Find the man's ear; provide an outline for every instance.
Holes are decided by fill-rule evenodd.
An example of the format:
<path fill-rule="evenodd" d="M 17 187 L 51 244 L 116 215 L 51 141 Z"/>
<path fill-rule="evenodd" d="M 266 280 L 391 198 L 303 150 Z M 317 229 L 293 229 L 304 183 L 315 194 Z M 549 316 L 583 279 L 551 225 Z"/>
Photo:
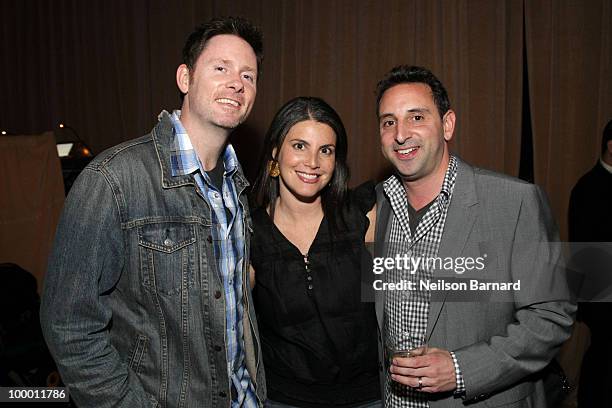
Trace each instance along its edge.
<path fill-rule="evenodd" d="M 454 132 L 456 116 L 453 110 L 449 109 L 445 114 L 442 119 L 442 125 L 444 133 L 444 138 L 448 143 L 452 139 Z"/>
<path fill-rule="evenodd" d="M 190 79 L 190 73 L 189 69 L 186 64 L 182 64 L 177 68 L 176 75 L 176 79 L 177 85 L 179 89 L 183 94 L 187 94 L 189 89 Z"/>
<path fill-rule="evenodd" d="M 612 139 L 607 142 L 607 149 L 608 153 L 612 155 Z"/>

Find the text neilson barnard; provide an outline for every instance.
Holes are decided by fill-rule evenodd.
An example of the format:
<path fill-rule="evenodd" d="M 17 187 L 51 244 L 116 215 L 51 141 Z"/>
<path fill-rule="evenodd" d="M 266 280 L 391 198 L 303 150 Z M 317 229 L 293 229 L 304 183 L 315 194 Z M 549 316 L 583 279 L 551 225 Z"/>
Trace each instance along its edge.
<path fill-rule="evenodd" d="M 520 280 L 513 282 L 494 282 L 480 281 L 476 279 L 472 279 L 464 282 L 450 282 L 443 279 L 434 280 L 426 279 L 422 279 L 417 282 L 409 280 L 403 280 L 396 282 L 385 282 L 382 280 L 375 280 L 372 287 L 376 290 L 407 290 L 411 291 L 415 290 L 424 291 L 447 291 L 451 290 L 456 291 L 519 291 L 521 286 Z"/>

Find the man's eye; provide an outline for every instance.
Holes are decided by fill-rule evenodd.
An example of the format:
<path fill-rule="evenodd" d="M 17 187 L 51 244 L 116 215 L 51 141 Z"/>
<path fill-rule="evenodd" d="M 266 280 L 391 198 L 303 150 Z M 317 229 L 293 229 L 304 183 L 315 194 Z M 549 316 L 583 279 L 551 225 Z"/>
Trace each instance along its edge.
<path fill-rule="evenodd" d="M 415 121 L 422 121 L 424 118 L 424 116 L 422 115 L 415 115 L 414 118 Z"/>
<path fill-rule="evenodd" d="M 250 74 L 244 74 L 243 77 L 249 81 L 252 82 L 254 82 L 254 76 Z"/>
<path fill-rule="evenodd" d="M 383 120 L 382 126 L 385 127 L 393 126 L 395 123 L 395 121 L 393 120 L 385 120 L 384 122 Z"/>
<path fill-rule="evenodd" d="M 225 67 L 221 66 L 217 66 L 216 65 L 215 70 L 222 72 L 225 72 L 226 68 L 225 70 Z"/>
<path fill-rule="evenodd" d="M 328 147 L 323 147 L 321 150 L 321 152 L 325 155 L 331 155 L 335 152 L 334 151 L 332 148 Z"/>
<path fill-rule="evenodd" d="M 293 144 L 293 147 L 298 150 L 303 150 L 304 148 L 304 144 L 299 142 Z"/>

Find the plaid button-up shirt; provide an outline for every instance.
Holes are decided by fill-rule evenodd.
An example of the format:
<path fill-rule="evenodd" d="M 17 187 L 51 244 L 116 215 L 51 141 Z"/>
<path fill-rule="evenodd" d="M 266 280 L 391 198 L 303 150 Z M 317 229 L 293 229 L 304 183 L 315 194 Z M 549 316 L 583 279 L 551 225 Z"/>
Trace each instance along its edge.
<path fill-rule="evenodd" d="M 405 189 L 399 178 L 393 175 L 382 184 L 395 216 L 392 223 L 387 256 L 394 257 L 399 254 L 406 254 L 410 257 L 435 258 L 439 248 L 447 214 L 455 184 L 457 173 L 457 160 L 452 155 L 439 194 L 419 223 L 414 233 L 410 230 L 408 204 Z M 386 298 L 384 309 L 384 331 L 388 337 L 406 331 L 424 336 L 426 332 L 430 300 L 430 292 L 425 290 L 414 290 L 407 298 L 405 292 L 392 290 Z M 387 374 L 385 384 L 385 406 L 395 408 L 425 408 L 429 406 L 426 395 L 394 381 Z M 451 353 L 455 370 L 457 388 L 455 392 L 459 395 L 465 390 L 463 378 L 454 353 Z M 433 271 L 426 268 L 419 267 L 415 274 L 407 277 L 414 282 L 431 279 Z M 406 277 L 403 271 L 395 270 L 390 274 L 391 281 L 400 281 Z"/>
<path fill-rule="evenodd" d="M 257 400 L 250 376 L 246 368 L 243 338 L 243 322 L 244 308 L 241 300 L 243 287 L 242 272 L 245 253 L 245 235 L 242 210 L 232 177 L 238 168 L 238 160 L 231 145 L 227 146 L 222 156 L 224 171 L 222 192 L 216 188 L 202 165 L 180 120 L 180 110 L 175 110 L 171 116 L 175 134 L 174 145 L 171 154 L 171 176 L 193 174 L 200 192 L 211 208 L 211 230 L 216 263 L 224 286 L 226 310 L 226 335 L 227 367 L 232 389 L 232 407 L 257 407 Z"/>

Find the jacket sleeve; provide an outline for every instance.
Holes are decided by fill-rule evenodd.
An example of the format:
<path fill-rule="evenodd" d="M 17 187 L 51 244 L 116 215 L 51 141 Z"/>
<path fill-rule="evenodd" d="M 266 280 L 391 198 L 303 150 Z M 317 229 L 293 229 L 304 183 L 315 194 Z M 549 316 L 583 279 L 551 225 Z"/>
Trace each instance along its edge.
<path fill-rule="evenodd" d="M 561 267 L 561 249 L 555 224 L 545 196 L 537 186 L 529 185 L 522 198 L 512 242 L 505 248 L 512 281 L 521 280 L 521 291 L 514 296 L 514 320 L 508 324 L 504 333 L 498 333 L 485 341 L 470 345 L 455 351 L 465 382 L 467 400 L 487 398 L 492 394 L 516 385 L 530 375 L 542 370 L 558 352 L 562 344 L 570 335 L 576 306 L 571 303 L 564 272 Z"/>
<path fill-rule="evenodd" d="M 81 174 L 74 184 L 67 199 L 57 230 L 53 249 L 50 257 L 41 304 L 41 324 L 46 341 L 59 369 L 62 379 L 69 389 L 70 394 L 79 407 L 142 407 L 151 405 L 137 376 L 128 369 L 125 361 L 110 342 L 108 330 L 112 320 L 112 313 L 104 298 L 118 280 L 124 264 L 125 246 L 119 212 L 119 202 L 104 174 L 99 170 L 88 167 Z"/>

